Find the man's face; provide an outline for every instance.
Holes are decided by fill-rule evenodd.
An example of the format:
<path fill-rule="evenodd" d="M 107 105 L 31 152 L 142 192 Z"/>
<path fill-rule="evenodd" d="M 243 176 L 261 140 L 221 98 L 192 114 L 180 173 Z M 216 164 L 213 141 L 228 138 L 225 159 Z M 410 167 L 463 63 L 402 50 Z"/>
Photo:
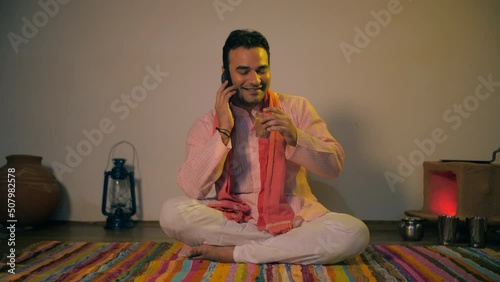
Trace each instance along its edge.
<path fill-rule="evenodd" d="M 233 84 L 238 88 L 237 97 L 232 101 L 237 105 L 247 109 L 250 109 L 262 101 L 269 87 L 271 79 L 268 56 L 266 50 L 261 47 L 247 48 L 243 47 L 239 47 L 229 51 L 229 68 L 231 77 Z"/>

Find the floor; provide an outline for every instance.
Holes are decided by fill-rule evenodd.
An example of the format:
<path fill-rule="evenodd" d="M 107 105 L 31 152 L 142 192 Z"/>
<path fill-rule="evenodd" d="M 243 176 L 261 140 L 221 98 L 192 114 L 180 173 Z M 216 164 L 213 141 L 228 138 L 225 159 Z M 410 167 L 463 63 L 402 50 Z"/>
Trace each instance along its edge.
<path fill-rule="evenodd" d="M 122 241 L 144 241 L 163 242 L 168 241 L 172 242 L 173 240 L 165 235 L 157 222 L 146 222 L 137 222 L 133 228 L 118 231 L 103 229 L 104 222 L 56 222 L 50 223 L 43 227 L 18 229 L 14 232 L 10 232 L 5 226 L 0 225 L 0 257 L 5 258 L 10 251 L 10 248 L 14 247 L 17 253 L 22 249 L 36 242 L 49 240 L 64 241 L 92 241 L 99 242 Z M 403 240 L 399 233 L 399 222 L 393 221 L 367 221 L 366 223 L 370 230 L 371 239 L 370 244 L 376 244 L 433 245 L 438 244 L 437 227 L 431 223 L 424 225 L 424 236 L 422 240 L 418 241 L 407 241 Z M 487 243 L 486 247 L 495 250 L 500 251 L 500 230 L 490 230 L 487 235 Z M 457 246 L 468 246 L 464 236 L 459 233 Z M 12 242 L 15 242 L 15 246 L 12 246 Z"/>

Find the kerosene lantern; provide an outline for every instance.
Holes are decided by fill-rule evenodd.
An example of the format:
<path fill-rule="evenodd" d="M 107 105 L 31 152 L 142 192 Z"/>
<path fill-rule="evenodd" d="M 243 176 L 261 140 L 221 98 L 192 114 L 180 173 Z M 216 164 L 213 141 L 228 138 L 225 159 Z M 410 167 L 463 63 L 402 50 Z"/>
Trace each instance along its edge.
<path fill-rule="evenodd" d="M 105 176 L 104 181 L 102 207 L 102 212 L 107 218 L 105 228 L 108 229 L 121 229 L 132 228 L 134 225 L 131 218 L 136 212 L 136 203 L 134 177 L 133 171 L 127 171 L 125 167 L 126 159 L 120 158 L 114 158 L 113 160 L 114 166 L 111 171 L 105 171 L 104 176 Z"/>

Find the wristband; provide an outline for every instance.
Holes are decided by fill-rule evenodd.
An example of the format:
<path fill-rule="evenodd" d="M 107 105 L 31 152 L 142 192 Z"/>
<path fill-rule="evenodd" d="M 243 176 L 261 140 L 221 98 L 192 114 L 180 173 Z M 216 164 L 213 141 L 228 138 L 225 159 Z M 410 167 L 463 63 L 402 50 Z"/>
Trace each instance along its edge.
<path fill-rule="evenodd" d="M 216 127 L 216 130 L 224 135 L 229 138 L 230 138 L 231 131 L 230 131 L 226 129 L 222 129 L 218 127 Z"/>

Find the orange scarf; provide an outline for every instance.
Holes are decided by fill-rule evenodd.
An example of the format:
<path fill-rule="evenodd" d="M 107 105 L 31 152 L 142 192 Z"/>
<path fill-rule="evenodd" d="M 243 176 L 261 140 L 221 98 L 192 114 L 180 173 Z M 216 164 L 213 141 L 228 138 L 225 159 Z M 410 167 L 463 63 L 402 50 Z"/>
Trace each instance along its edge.
<path fill-rule="evenodd" d="M 260 231 L 266 230 L 274 235 L 285 233 L 292 229 L 292 221 L 294 217 L 294 213 L 287 201 L 284 188 L 285 186 L 286 168 L 285 149 L 286 144 L 282 135 L 277 132 L 271 132 L 270 138 L 259 138 L 259 157 L 261 181 L 261 188 L 258 199 L 258 207 L 259 217 L 257 222 L 257 226 Z M 223 211 L 227 218 L 239 222 L 246 222 L 252 218 L 250 208 L 246 203 L 232 194 L 231 186 L 233 186 L 230 168 L 231 156 L 230 151 L 225 161 L 223 174 L 229 174 L 218 193 L 219 203 L 209 204 L 210 207 Z M 277 94 L 269 90 L 263 100 L 261 109 L 268 107 L 281 107 Z M 218 123 L 217 118 L 215 118 L 214 125 L 214 131 Z"/>

